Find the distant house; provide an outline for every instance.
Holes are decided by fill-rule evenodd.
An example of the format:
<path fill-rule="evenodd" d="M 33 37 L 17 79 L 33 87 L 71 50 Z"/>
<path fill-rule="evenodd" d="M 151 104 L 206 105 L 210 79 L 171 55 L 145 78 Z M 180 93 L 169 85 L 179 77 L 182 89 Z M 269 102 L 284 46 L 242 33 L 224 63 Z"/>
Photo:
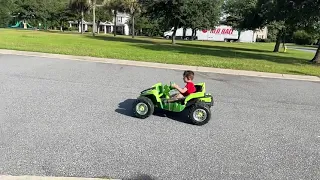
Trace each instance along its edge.
<path fill-rule="evenodd" d="M 267 38 L 268 33 L 268 29 L 266 26 L 261 29 L 257 29 L 259 30 L 255 31 L 256 35 L 256 38 L 263 39 L 267 39 L 268 37 Z"/>
<path fill-rule="evenodd" d="M 112 22 L 107 21 L 105 22 L 101 22 L 100 21 L 99 26 L 96 30 L 96 32 L 102 32 L 106 34 L 107 33 L 113 33 L 114 25 L 115 21 L 116 21 L 116 28 L 117 34 L 129 35 L 129 27 L 127 23 L 130 17 L 128 14 L 124 13 L 118 13 L 116 17 L 116 19 L 114 17 Z M 78 28 L 78 31 L 81 32 L 81 23 L 77 21 L 68 21 L 69 25 L 69 27 L 74 27 Z M 83 22 L 83 26 L 82 28 L 84 32 L 89 30 L 87 29 L 90 28 L 92 29 L 93 25 L 93 23 L 92 22 L 84 21 Z M 96 21 L 96 25 L 98 25 L 97 23 Z"/>

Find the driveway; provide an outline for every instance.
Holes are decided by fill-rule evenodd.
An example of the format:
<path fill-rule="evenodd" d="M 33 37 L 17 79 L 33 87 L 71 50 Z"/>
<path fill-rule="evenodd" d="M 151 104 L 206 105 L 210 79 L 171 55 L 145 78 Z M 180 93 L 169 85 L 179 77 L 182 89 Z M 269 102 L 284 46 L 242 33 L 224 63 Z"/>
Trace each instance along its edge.
<path fill-rule="evenodd" d="M 316 50 L 318 49 L 310 47 L 296 46 L 288 46 L 289 49 L 293 49 L 307 52 L 316 53 Z"/>

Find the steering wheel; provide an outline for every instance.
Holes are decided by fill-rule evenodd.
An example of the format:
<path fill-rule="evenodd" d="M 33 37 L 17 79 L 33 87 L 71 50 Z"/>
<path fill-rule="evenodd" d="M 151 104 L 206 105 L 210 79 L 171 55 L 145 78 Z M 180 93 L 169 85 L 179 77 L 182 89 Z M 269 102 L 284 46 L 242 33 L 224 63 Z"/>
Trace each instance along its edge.
<path fill-rule="evenodd" d="M 170 85 L 165 85 L 164 88 L 164 92 L 163 93 L 166 97 L 166 99 L 169 99 L 170 97 L 170 93 L 169 92 L 173 89 L 172 86 L 174 83 L 172 82 L 170 82 Z"/>

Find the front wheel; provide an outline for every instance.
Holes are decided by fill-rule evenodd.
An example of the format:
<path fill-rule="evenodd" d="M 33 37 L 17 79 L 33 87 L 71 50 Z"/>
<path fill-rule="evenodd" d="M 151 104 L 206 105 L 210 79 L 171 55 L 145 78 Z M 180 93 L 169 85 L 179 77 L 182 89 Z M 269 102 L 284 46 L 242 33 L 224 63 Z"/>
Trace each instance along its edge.
<path fill-rule="evenodd" d="M 145 97 L 141 96 L 143 97 L 139 97 L 133 104 L 133 111 L 135 116 L 139 118 L 144 119 L 148 117 L 152 114 L 153 114 L 154 110 L 154 105 L 150 98 Z"/>
<path fill-rule="evenodd" d="M 194 105 L 190 108 L 189 115 L 189 117 L 191 121 L 194 125 L 201 125 L 199 126 L 206 124 L 210 120 L 211 116 L 211 112 L 209 107 L 203 103 L 198 103 Z"/>

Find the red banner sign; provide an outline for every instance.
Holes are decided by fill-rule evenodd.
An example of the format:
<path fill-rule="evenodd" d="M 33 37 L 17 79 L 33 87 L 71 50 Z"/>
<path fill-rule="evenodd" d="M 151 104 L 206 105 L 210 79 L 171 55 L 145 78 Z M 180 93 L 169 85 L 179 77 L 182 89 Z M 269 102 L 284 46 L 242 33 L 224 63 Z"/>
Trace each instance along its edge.
<path fill-rule="evenodd" d="M 233 34 L 233 29 L 231 28 L 226 28 L 220 29 L 222 28 L 216 28 L 218 29 L 209 30 L 211 31 L 206 30 L 202 30 L 203 33 L 207 33 L 207 32 L 215 34 Z"/>

